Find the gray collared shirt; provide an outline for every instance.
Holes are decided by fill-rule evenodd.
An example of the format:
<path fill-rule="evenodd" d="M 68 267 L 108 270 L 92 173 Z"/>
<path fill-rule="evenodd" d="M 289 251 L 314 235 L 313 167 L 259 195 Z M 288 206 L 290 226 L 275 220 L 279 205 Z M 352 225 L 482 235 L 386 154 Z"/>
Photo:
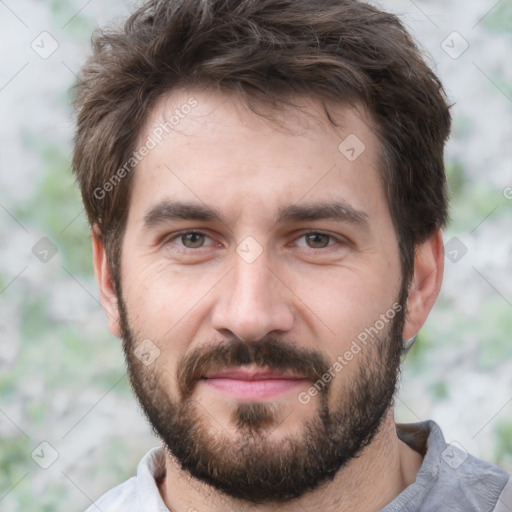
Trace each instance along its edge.
<path fill-rule="evenodd" d="M 381 512 L 449 512 L 453 511 L 468 512 L 512 512 L 512 477 L 502 468 L 474 457 L 453 444 L 447 444 L 440 428 L 434 421 L 428 421 L 410 424 L 396 424 L 398 437 L 412 448 L 425 456 L 415 481 L 405 489 L 390 503 Z"/>
<path fill-rule="evenodd" d="M 406 488 L 380 512 L 512 512 L 512 476 L 499 467 L 471 456 L 456 446 L 446 443 L 440 428 L 433 420 L 417 423 L 396 425 L 398 437 L 425 457 L 414 483 Z M 163 448 L 153 448 L 143 458 L 139 464 L 136 476 L 110 490 L 90 506 L 86 512 L 169 512 L 162 499 L 156 482 L 165 474 L 165 453 Z"/>

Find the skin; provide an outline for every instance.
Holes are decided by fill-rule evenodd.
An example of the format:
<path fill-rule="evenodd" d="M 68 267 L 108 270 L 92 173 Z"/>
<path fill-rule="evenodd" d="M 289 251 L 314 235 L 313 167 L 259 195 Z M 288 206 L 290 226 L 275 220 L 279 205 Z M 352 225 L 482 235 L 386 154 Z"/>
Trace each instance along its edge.
<path fill-rule="evenodd" d="M 230 333 L 250 342 L 277 333 L 280 339 L 322 352 L 333 362 L 347 351 L 356 336 L 392 307 L 398 294 L 401 280 L 398 244 L 379 174 L 379 144 L 370 118 L 363 108 L 335 107 L 343 128 L 334 128 L 325 117 L 321 104 L 310 98 L 298 98 L 305 112 L 287 110 L 277 114 L 286 129 L 251 112 L 241 101 L 225 93 L 197 90 L 175 90 L 158 101 L 138 139 L 142 145 L 153 128 L 193 96 L 199 104 L 139 164 L 134 177 L 121 265 L 123 292 L 131 324 L 140 339 L 167 340 L 157 345 L 161 353 L 154 363 L 161 370 L 169 396 L 176 396 L 177 363 L 189 350 L 224 339 Z M 293 501 L 278 506 L 286 512 L 314 509 L 378 511 L 414 481 L 423 457 L 398 439 L 391 408 L 374 440 L 331 481 Z M 439 293 L 443 271 L 443 244 L 440 230 L 416 248 L 414 274 L 410 288 L 403 339 L 413 337 L 424 323 Z M 183 472 L 167 453 L 165 480 L 159 486 L 168 509 L 182 512 L 190 507 L 206 512 L 241 506 Z M 307 204 L 328 200 L 342 200 L 366 215 L 367 227 L 340 220 L 321 220 L 277 223 L 278 211 L 287 204 Z M 318 402 L 314 396 L 308 404 L 301 404 L 296 397 L 312 385 L 305 382 L 272 398 L 279 407 L 279 421 L 267 439 L 276 446 L 316 413 Z M 224 221 L 172 220 L 147 228 L 143 220 L 152 206 L 163 200 L 182 200 L 210 206 L 220 211 Z M 227 442 L 238 434 L 231 415 L 233 397 L 199 384 L 193 393 L 213 429 L 222 426 Z M 93 229 L 94 266 L 102 301 L 113 334 L 121 337 L 116 297 L 102 241 Z M 357 356 L 333 379 L 331 401 L 335 400 L 358 372 Z M 355 134 L 367 147 L 352 163 L 337 148 L 349 134 Z M 202 249 L 186 248 L 179 237 L 172 239 L 172 235 L 192 228 L 207 234 Z M 251 236 L 263 251 L 249 264 L 235 250 Z M 309 246 L 304 234 L 311 230 L 332 236 L 327 247 Z M 247 505 L 243 510 L 275 511 L 273 504 Z"/>

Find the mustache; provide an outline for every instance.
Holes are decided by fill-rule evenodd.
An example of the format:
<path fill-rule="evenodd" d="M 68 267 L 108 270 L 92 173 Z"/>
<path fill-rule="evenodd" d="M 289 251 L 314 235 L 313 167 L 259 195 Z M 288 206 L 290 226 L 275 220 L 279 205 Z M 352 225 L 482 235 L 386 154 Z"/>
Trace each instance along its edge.
<path fill-rule="evenodd" d="M 195 386 L 209 371 L 244 366 L 252 365 L 273 370 L 288 371 L 299 374 L 309 380 L 315 381 L 327 372 L 330 366 L 329 358 L 315 350 L 283 343 L 273 338 L 266 338 L 260 341 L 251 343 L 245 342 L 235 336 L 218 344 L 198 348 L 183 357 L 178 366 L 177 379 L 182 399 L 186 399 L 190 397 Z M 328 392 L 328 385 L 323 391 Z"/>

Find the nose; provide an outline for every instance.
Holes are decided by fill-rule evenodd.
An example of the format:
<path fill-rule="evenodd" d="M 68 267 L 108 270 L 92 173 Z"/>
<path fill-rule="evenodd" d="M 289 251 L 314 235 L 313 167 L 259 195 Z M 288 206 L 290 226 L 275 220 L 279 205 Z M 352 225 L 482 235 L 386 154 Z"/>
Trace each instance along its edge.
<path fill-rule="evenodd" d="M 212 315 L 213 327 L 224 336 L 234 334 L 243 341 L 252 342 L 262 339 L 275 331 L 282 333 L 292 329 L 294 321 L 293 294 L 286 284 L 269 265 L 264 252 L 257 260 L 249 263 L 237 255 L 234 255 L 234 267 L 218 290 L 219 296 Z"/>

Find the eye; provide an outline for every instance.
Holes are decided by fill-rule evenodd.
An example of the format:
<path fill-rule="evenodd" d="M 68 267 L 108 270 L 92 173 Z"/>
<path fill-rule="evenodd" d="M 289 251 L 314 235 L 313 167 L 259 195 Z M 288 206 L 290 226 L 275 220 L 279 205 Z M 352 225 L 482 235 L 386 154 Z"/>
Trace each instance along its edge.
<path fill-rule="evenodd" d="M 189 231 L 185 232 L 182 232 L 175 235 L 168 239 L 167 242 L 171 242 L 177 245 L 181 248 L 190 249 L 199 249 L 205 246 L 205 240 L 210 239 L 207 235 L 201 232 L 197 231 Z"/>
<path fill-rule="evenodd" d="M 325 233 L 317 232 L 309 232 L 302 235 L 298 240 L 304 239 L 306 241 L 306 245 L 302 244 L 296 244 L 302 247 L 307 247 L 313 249 L 322 249 L 334 245 L 337 241 L 333 236 Z"/>

